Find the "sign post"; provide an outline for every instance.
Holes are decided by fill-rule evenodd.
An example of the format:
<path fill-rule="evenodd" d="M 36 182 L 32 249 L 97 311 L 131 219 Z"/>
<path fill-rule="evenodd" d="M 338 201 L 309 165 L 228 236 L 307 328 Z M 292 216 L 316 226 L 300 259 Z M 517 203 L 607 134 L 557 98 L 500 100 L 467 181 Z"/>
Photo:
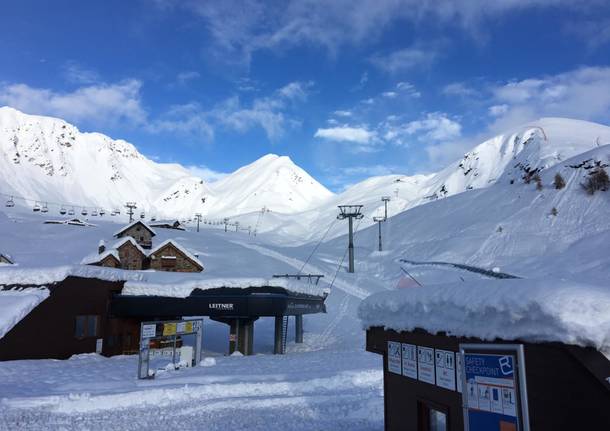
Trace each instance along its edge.
<path fill-rule="evenodd" d="M 505 431 L 529 431 L 529 421 L 523 345 L 507 344 L 460 344 L 462 390 L 465 431 L 484 431 L 494 429 Z"/>
<path fill-rule="evenodd" d="M 196 320 L 164 321 L 154 322 L 141 322 L 138 373 L 138 378 L 143 379 L 154 378 L 149 373 L 151 341 L 171 341 L 172 345 L 172 363 L 176 364 L 176 342 L 178 337 L 188 335 L 195 335 L 195 343 L 194 354 L 192 360 L 195 364 L 199 363 L 201 359 L 202 343 L 202 336 L 203 322 L 201 319 Z"/>

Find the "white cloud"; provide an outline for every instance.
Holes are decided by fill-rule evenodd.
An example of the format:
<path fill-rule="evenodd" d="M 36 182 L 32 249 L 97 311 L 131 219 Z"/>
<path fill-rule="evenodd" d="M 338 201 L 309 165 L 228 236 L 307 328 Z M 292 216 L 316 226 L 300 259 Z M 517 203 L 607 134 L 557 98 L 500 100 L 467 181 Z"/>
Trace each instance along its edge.
<path fill-rule="evenodd" d="M 342 46 L 368 44 L 377 40 L 385 28 L 396 22 L 402 22 L 408 25 L 417 25 L 425 21 L 431 21 L 440 26 L 453 25 L 476 37 L 485 32 L 485 26 L 480 24 L 485 20 L 518 11 L 562 6 L 578 11 L 592 8 L 590 2 L 575 2 L 567 0 L 510 0 L 500 1 L 478 0 L 440 0 L 436 1 L 406 0 L 361 0 L 355 2 L 351 0 L 289 0 L 281 5 L 254 0 L 226 0 L 221 2 L 199 1 L 194 0 L 186 2 L 163 0 L 156 0 L 164 14 L 169 5 L 188 8 L 202 19 L 213 40 L 213 50 L 219 59 L 226 60 L 230 57 L 243 63 L 249 63 L 253 53 L 259 50 L 278 50 L 294 46 L 310 45 L 324 47 L 332 54 L 339 52 Z M 401 60 L 393 64 L 410 67 L 427 60 L 428 53 L 414 48 L 400 53 Z"/>
<path fill-rule="evenodd" d="M 217 171 L 211 169 L 204 165 L 191 165 L 186 167 L 191 173 L 193 175 L 202 179 L 207 182 L 214 182 L 224 178 L 230 174 L 226 173 Z"/>
<path fill-rule="evenodd" d="M 220 127 L 242 133 L 257 127 L 262 128 L 269 139 L 273 141 L 282 137 L 286 129 L 298 126 L 300 122 L 286 114 L 294 104 L 304 101 L 307 97 L 309 88 L 314 84 L 310 82 L 292 82 L 280 88 L 267 97 L 254 98 L 251 103 L 245 105 L 238 96 L 229 97 L 206 111 L 197 103 L 191 103 L 175 106 L 159 118 L 150 124 L 149 129 L 154 132 L 177 132 L 202 136 L 206 140 L 213 140 L 215 128 Z"/>
<path fill-rule="evenodd" d="M 494 105 L 488 108 L 490 116 L 499 116 L 505 114 L 508 110 L 509 108 L 507 104 L 501 104 L 499 105 Z"/>
<path fill-rule="evenodd" d="M 81 85 L 84 84 L 90 84 L 97 83 L 101 81 L 100 77 L 98 73 L 92 70 L 85 68 L 76 62 L 72 61 L 68 61 L 63 67 L 65 76 L 68 81 L 69 82 Z"/>
<path fill-rule="evenodd" d="M 420 140 L 428 140 L 439 141 L 455 139 L 461 135 L 461 126 L 458 122 L 448 118 L 446 114 L 440 113 L 428 113 L 425 118 L 407 123 L 403 130 L 406 133 L 411 135 L 416 134 L 418 135 Z"/>
<path fill-rule="evenodd" d="M 384 165 L 376 164 L 377 165 L 363 166 L 354 166 L 343 168 L 342 167 L 341 172 L 346 176 L 381 176 L 395 174 L 400 172 L 402 168 L 395 166 Z"/>
<path fill-rule="evenodd" d="M 388 98 L 393 98 L 397 97 L 398 93 L 397 93 L 393 91 L 387 91 L 382 93 L 382 96 Z"/>
<path fill-rule="evenodd" d="M 184 85 L 190 81 L 200 78 L 200 73 L 195 71 L 185 71 L 179 73 L 176 78 L 178 84 L 183 85 Z"/>
<path fill-rule="evenodd" d="M 511 82 L 491 88 L 495 104 L 488 109 L 497 117 L 490 127 L 492 132 L 499 132 L 511 127 L 546 116 L 568 117 L 596 121 L 606 121 L 610 113 L 610 67 L 585 67 L 560 74 Z M 497 108 L 504 104 L 505 108 Z"/>
<path fill-rule="evenodd" d="M 331 141 L 342 142 L 349 142 L 361 144 L 368 144 L 375 139 L 375 133 L 370 131 L 363 127 L 340 126 L 331 128 L 319 129 L 315 132 L 314 137 L 320 138 Z"/>
<path fill-rule="evenodd" d="M 478 91 L 468 86 L 464 83 L 458 82 L 454 82 L 456 83 L 451 83 L 445 86 L 442 90 L 442 94 L 449 96 L 470 97 L 476 96 L 480 93 Z"/>
<path fill-rule="evenodd" d="M 153 121 L 148 126 L 148 130 L 153 133 L 169 133 L 195 136 L 211 142 L 214 138 L 214 129 L 210 122 L 210 120 L 199 104 L 195 103 L 188 104 L 176 105 L 172 106 L 169 110 Z"/>
<path fill-rule="evenodd" d="M 369 59 L 373 65 L 386 72 L 393 74 L 410 70 L 417 67 L 428 67 L 437 58 L 438 54 L 437 49 L 431 46 L 426 47 L 420 46 L 413 46 L 411 47 L 402 49 L 386 54 L 376 54 Z"/>
<path fill-rule="evenodd" d="M 343 117 L 350 117 L 352 116 L 352 112 L 347 110 L 337 110 L 332 113 L 336 116 Z"/>
<path fill-rule="evenodd" d="M 135 79 L 129 79 L 113 84 L 99 84 L 84 86 L 70 92 L 58 92 L 48 89 L 31 87 L 25 84 L 8 84 L 0 85 L 0 104 L 8 105 L 27 113 L 60 117 L 69 121 L 78 123 L 83 122 L 96 126 L 121 123 L 127 123 L 133 125 L 143 125 L 146 121 L 147 115 L 141 103 L 140 91 L 142 83 Z"/>
<path fill-rule="evenodd" d="M 418 91 L 414 85 L 408 82 L 399 82 L 396 86 L 397 90 L 398 90 L 402 93 L 407 95 L 410 97 L 417 98 L 421 97 L 421 93 Z"/>

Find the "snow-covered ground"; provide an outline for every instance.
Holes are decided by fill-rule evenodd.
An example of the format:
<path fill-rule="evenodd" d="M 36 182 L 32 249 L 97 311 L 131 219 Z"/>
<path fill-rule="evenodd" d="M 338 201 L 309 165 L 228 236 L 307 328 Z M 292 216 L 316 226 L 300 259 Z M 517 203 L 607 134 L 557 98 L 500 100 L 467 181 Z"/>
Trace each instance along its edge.
<path fill-rule="evenodd" d="M 381 357 L 365 352 L 362 316 L 367 324 L 385 323 L 378 311 L 387 312 L 397 329 L 423 325 L 434 331 L 446 324 L 453 334 L 488 336 L 471 330 L 482 311 L 497 316 L 498 327 L 507 326 L 506 336 L 522 336 L 534 340 L 562 340 L 605 349 L 610 318 L 606 305 L 610 263 L 610 192 L 585 193 L 582 187 L 596 163 L 610 165 L 610 147 L 601 136 L 607 127 L 548 119 L 544 130 L 529 126 L 486 143 L 436 179 L 446 179 L 434 185 L 428 177 L 371 179 L 367 184 L 380 193 L 388 193 L 395 184 L 420 190 L 424 181 L 430 188 L 425 193 L 448 189 L 447 197 L 406 203 L 394 198 L 391 218 L 382 224 L 385 251 L 377 252 L 377 229 L 368 218 L 356 224 L 356 274 L 346 273 L 346 222 L 336 221 L 336 205 L 334 197 L 318 210 L 295 216 L 267 212 L 263 221 L 275 228 L 255 237 L 243 232 L 224 232 L 222 226 L 202 225 L 198 234 L 191 223 L 186 232 L 158 229 L 157 243 L 171 237 L 198 255 L 210 280 L 237 277 L 267 278 L 276 273 L 323 273 L 323 287 L 332 287 L 326 302 L 328 313 L 305 317 L 305 342 L 301 346 L 290 342 L 287 356 L 272 356 L 272 319 L 262 319 L 255 324 L 255 357 L 226 357 L 228 327 L 205 320 L 204 345 L 209 366 L 164 373 L 153 381 L 138 382 L 135 357 L 104 358 L 87 354 L 65 361 L 17 361 L 0 363 L 0 429 L 69 429 L 143 429 L 161 425 L 186 429 L 383 429 Z M 0 252 L 12 255 L 17 268 L 0 267 L 0 280 L 12 277 L 11 273 L 50 274 L 50 267 L 78 268 L 83 257 L 96 250 L 99 239 L 109 240 L 119 226 L 98 216 L 93 227 L 42 224 L 43 216 L 14 207 L 0 212 Z M 441 263 L 457 264 L 515 275 L 519 280 L 507 281 Z M 540 186 L 522 181 L 526 169 L 540 168 Z M 367 218 L 382 208 L 378 197 L 364 203 Z M 557 172 L 565 179 L 566 187 L 558 190 L 552 184 Z M 446 320 L 436 322 L 426 311 L 434 310 Z M 330 232 L 322 244 L 307 241 Z M 134 272 L 135 281 L 152 275 Z M 366 197 L 352 188 L 353 199 Z M 465 172 L 478 172 L 471 180 Z"/>

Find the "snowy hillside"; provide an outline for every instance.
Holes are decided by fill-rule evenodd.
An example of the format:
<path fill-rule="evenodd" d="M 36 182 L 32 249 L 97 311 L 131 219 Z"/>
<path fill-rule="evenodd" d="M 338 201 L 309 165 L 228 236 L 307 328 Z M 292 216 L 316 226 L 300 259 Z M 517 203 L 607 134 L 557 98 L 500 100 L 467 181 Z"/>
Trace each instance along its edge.
<path fill-rule="evenodd" d="M 329 198 L 332 194 L 286 157 L 268 155 L 230 175 L 216 184 L 208 184 L 199 178 L 192 176 L 188 170 L 178 164 L 160 164 L 147 159 L 132 144 L 97 133 L 82 133 L 75 127 L 62 120 L 48 117 L 28 115 L 4 106 L 0 111 L 0 193 L 37 200 L 56 212 L 62 206 L 88 206 L 90 212 L 94 207 L 109 210 L 122 208 L 126 201 L 137 201 L 138 209 L 159 217 L 191 218 L 196 211 L 210 217 L 225 217 L 240 213 L 257 211 L 265 206 L 273 211 L 288 213 L 304 210 Z M 26 204 L 31 207 L 36 202 L 30 201 Z"/>
<path fill-rule="evenodd" d="M 426 204 L 464 192 L 489 187 L 499 181 L 506 183 L 521 181 L 526 174 L 533 175 L 540 170 L 547 169 L 565 162 L 569 158 L 610 143 L 610 127 L 585 121 L 557 118 L 546 118 L 524 125 L 490 139 L 477 146 L 463 157 L 438 173 L 427 175 L 406 176 L 394 175 L 373 177 L 351 187 L 327 201 L 324 205 L 293 217 L 276 220 L 267 217 L 264 228 L 274 231 L 274 237 L 294 237 L 295 241 L 312 240 L 320 237 L 332 223 L 328 236 L 331 238 L 345 233 L 347 227 L 334 221 L 338 212 L 336 206 L 343 204 L 363 204 L 365 217 L 360 223 L 361 228 L 373 225 L 372 216 L 383 216 L 384 207 L 380 197 L 388 196 L 392 199 L 388 206 L 388 215 L 393 216 L 410 208 Z M 309 236 L 302 237 L 304 230 Z"/>

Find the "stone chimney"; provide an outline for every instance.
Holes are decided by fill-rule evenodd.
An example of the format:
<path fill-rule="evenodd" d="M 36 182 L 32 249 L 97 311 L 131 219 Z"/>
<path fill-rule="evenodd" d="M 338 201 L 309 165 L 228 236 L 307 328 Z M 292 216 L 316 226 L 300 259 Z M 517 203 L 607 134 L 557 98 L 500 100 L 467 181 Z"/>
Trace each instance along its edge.
<path fill-rule="evenodd" d="M 99 244 L 98 245 L 98 254 L 103 254 L 106 249 L 104 240 L 100 240 Z"/>

